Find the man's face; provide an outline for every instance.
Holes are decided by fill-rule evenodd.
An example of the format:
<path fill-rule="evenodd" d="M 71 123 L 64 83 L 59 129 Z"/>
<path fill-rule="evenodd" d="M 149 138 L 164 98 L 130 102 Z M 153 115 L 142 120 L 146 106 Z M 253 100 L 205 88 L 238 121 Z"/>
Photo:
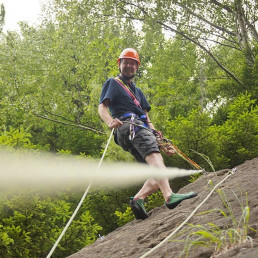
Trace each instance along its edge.
<path fill-rule="evenodd" d="M 120 67 L 121 73 L 125 76 L 130 78 L 131 77 L 135 74 L 138 68 L 138 64 L 136 60 L 124 58 L 124 59 L 121 60 Z"/>

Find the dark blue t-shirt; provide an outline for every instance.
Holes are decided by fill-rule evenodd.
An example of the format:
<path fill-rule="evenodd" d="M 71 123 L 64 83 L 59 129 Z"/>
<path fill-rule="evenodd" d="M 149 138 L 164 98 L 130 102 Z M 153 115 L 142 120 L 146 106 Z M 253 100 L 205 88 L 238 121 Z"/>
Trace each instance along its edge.
<path fill-rule="evenodd" d="M 136 98 L 140 103 L 142 110 L 140 107 L 136 106 L 133 100 L 126 90 L 113 78 L 110 78 L 105 82 L 103 86 L 102 91 L 100 98 L 100 105 L 104 100 L 109 99 L 110 101 L 109 109 L 113 118 L 117 118 L 127 113 L 134 113 L 139 116 L 144 115 L 144 110 L 145 110 L 149 111 L 151 108 L 149 104 L 141 90 L 134 85 L 136 84 L 132 83 L 131 89 L 136 97 Z"/>

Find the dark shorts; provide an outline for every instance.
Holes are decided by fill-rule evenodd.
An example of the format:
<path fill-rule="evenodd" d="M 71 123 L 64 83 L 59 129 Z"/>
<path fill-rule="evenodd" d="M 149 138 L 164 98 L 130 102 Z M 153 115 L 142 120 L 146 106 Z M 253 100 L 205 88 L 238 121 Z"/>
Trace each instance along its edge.
<path fill-rule="evenodd" d="M 116 141 L 125 151 L 128 151 L 135 157 L 137 161 L 145 163 L 145 157 L 150 154 L 154 152 L 160 152 L 159 149 L 156 139 L 155 135 L 151 132 L 150 131 L 143 128 L 138 127 L 136 131 L 135 136 L 132 140 L 129 140 L 130 127 L 130 123 L 124 123 L 122 126 L 117 129 L 115 133 Z M 140 120 L 135 118 L 134 123 L 143 125 L 144 123 Z M 126 121 L 130 121 L 130 117 L 129 119 L 123 120 Z"/>

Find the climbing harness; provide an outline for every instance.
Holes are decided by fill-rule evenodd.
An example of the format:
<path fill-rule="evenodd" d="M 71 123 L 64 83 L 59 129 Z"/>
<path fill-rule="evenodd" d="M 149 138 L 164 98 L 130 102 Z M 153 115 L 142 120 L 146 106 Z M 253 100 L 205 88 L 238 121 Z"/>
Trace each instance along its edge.
<path fill-rule="evenodd" d="M 140 117 L 133 113 L 127 113 L 118 118 L 120 119 L 118 120 L 122 120 L 122 122 L 127 122 L 122 119 L 130 118 L 129 124 L 130 122 L 129 135 L 129 140 L 133 140 L 135 136 L 136 133 L 143 127 L 147 128 L 148 127 L 147 123 L 147 119 L 146 115 L 141 115 Z M 144 124 L 139 127 L 138 124 L 135 123 L 135 119 L 141 120 Z"/>
<path fill-rule="evenodd" d="M 229 171 L 227 176 L 222 179 L 219 183 L 215 185 L 211 191 L 206 197 L 192 212 L 175 230 L 162 241 L 156 246 L 151 249 L 143 255 L 139 257 L 142 258 L 146 257 L 149 255 L 164 244 L 182 228 L 190 219 L 197 211 L 208 199 L 216 189 L 219 185 L 220 185 L 233 174 L 238 170 L 235 168 L 230 171 Z"/>
<path fill-rule="evenodd" d="M 50 251 L 46 258 L 50 258 L 55 250 L 57 246 L 61 240 L 68 228 L 72 222 L 74 218 L 79 210 L 84 200 L 85 199 L 92 184 L 92 182 L 90 182 L 81 199 L 75 210 L 65 227 L 61 233 L 59 237 Z M 100 161 L 97 168 L 97 172 L 98 172 L 100 167 L 102 163 L 108 147 L 112 138 L 113 133 L 114 129 L 112 129 L 112 130 L 107 143 L 105 149 L 103 153 Z"/>

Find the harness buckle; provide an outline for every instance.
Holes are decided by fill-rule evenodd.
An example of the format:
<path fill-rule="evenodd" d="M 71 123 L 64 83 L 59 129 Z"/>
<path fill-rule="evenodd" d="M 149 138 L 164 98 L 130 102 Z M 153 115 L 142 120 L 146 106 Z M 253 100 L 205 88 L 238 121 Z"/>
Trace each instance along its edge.
<path fill-rule="evenodd" d="M 133 140 L 135 136 L 135 131 L 134 120 L 136 116 L 137 115 L 133 114 L 131 116 L 130 123 L 130 127 L 129 132 L 130 130 L 129 136 L 129 140 Z"/>

